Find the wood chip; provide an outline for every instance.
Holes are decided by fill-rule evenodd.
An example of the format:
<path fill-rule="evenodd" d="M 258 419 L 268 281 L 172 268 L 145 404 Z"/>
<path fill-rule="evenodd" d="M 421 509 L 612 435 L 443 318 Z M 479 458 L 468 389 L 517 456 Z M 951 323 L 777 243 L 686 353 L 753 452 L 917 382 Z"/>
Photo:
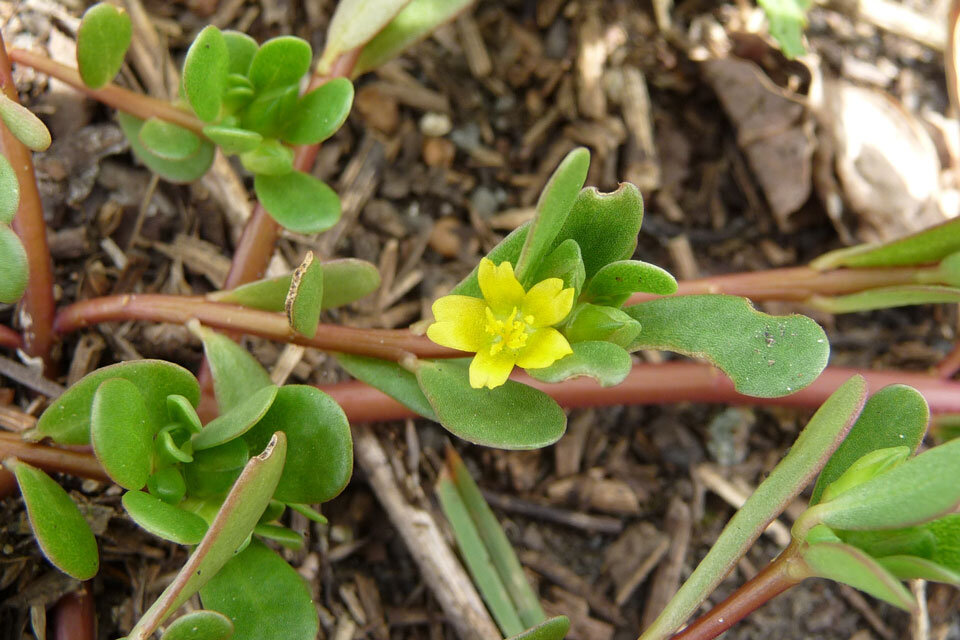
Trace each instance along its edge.
<path fill-rule="evenodd" d="M 679 586 L 691 535 L 692 524 L 689 506 L 678 497 L 674 497 L 669 504 L 665 519 L 665 531 L 671 540 L 669 549 L 664 559 L 657 568 L 649 588 L 642 616 L 642 627 L 646 628 L 650 626 L 676 592 Z"/>
<path fill-rule="evenodd" d="M 576 67 L 578 83 L 577 92 L 578 99 L 577 103 L 580 113 L 585 117 L 597 119 L 605 117 L 607 110 L 605 93 L 602 86 L 602 77 L 607 55 L 607 46 L 603 36 L 602 26 L 596 4 L 590 3 L 584 7 L 584 16 L 579 28 L 579 50 Z"/>
<path fill-rule="evenodd" d="M 456 19 L 456 24 L 467 62 L 473 76 L 477 78 L 483 78 L 490 74 L 492 68 L 492 64 L 481 34 L 476 22 L 471 14 L 465 12 Z"/>

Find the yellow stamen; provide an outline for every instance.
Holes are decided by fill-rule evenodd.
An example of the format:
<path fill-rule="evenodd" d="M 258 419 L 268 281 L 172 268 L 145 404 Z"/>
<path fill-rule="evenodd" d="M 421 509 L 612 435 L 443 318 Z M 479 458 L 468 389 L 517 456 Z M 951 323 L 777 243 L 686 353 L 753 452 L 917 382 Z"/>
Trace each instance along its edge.
<path fill-rule="evenodd" d="M 520 320 L 516 319 L 519 310 L 515 307 L 505 320 L 499 320 L 488 306 L 485 311 L 486 317 L 485 332 L 493 336 L 490 346 L 490 355 L 497 355 L 505 348 L 514 350 L 522 348 L 526 345 L 528 335 L 526 319 Z"/>

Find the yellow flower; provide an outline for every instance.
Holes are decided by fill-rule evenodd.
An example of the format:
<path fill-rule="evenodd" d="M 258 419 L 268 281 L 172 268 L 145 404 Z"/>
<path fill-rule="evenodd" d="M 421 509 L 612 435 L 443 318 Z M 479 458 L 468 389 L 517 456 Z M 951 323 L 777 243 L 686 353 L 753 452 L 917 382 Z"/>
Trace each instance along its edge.
<path fill-rule="evenodd" d="M 435 301 L 432 308 L 436 321 L 427 330 L 428 337 L 437 344 L 464 351 L 477 352 L 469 368 L 469 380 L 473 388 L 495 388 L 505 383 L 515 365 L 529 369 L 544 368 L 572 352 L 567 339 L 553 327 L 569 314 L 574 302 L 574 288 L 563 288 L 563 281 L 558 278 L 545 279 L 526 292 L 515 276 L 510 262 L 503 262 L 497 267 L 487 258 L 482 258 L 477 277 L 484 299 L 461 295 L 446 296 Z"/>

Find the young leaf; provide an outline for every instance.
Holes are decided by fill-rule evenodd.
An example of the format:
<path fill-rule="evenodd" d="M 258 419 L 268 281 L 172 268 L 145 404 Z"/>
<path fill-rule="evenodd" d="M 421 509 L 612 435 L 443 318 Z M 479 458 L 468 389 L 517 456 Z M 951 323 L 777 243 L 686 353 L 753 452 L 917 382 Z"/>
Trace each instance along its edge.
<path fill-rule="evenodd" d="M 228 562 L 199 593 L 204 606 L 222 612 L 233 622 L 236 631 L 230 640 L 312 640 L 317 637 L 319 626 L 317 611 L 303 578 L 277 554 L 258 541 L 253 539 L 246 549 Z M 282 618 L 278 620 L 278 612 L 282 612 Z"/>
<path fill-rule="evenodd" d="M 352 105 L 354 94 L 353 84 L 346 78 L 335 78 L 306 94 L 299 100 L 293 119 L 284 131 L 283 140 L 291 144 L 300 145 L 316 144 L 325 140 L 335 133 L 345 122 Z"/>
<path fill-rule="evenodd" d="M 194 406 L 186 397 L 178 394 L 172 394 L 166 397 L 167 408 L 167 412 L 171 421 L 176 424 L 185 427 L 190 433 L 199 433 L 202 428 L 202 424 Z"/>
<path fill-rule="evenodd" d="M 353 76 L 358 77 L 380 66 L 416 42 L 426 37 L 442 24 L 451 20 L 471 4 L 471 0 L 412 0 L 371 40 L 363 48 L 353 70 Z"/>
<path fill-rule="evenodd" d="M 122 504 L 129 515 L 139 526 L 156 536 L 179 544 L 192 545 L 198 544 L 203 538 L 208 528 L 206 521 L 200 516 L 168 503 L 155 496 L 139 491 L 128 491 L 123 495 Z"/>
<path fill-rule="evenodd" d="M 800 315 L 772 316 L 755 310 L 747 299 L 723 295 L 691 295 L 663 298 L 623 308 L 642 324 L 642 331 L 630 349 L 662 349 L 707 359 L 725 372 L 733 381 L 738 392 L 755 397 L 776 397 L 790 394 L 809 385 L 826 366 L 830 347 L 823 331 L 812 319 Z"/>
<path fill-rule="evenodd" d="M 156 438 L 156 450 L 158 457 L 158 463 L 163 464 L 167 464 L 188 463 L 193 462 L 192 445 L 178 425 L 168 425 L 160 430 Z M 174 441 L 174 433 L 179 437 Z"/>
<path fill-rule="evenodd" d="M 13 220 L 17 212 L 19 205 L 20 192 L 18 179 L 11 165 L 5 156 L 0 155 L 0 225 L 10 224 Z M 4 255 L 1 251 L 0 255 Z"/>
<path fill-rule="evenodd" d="M 255 360 L 251 354 L 231 339 L 196 323 L 192 323 L 187 326 L 202 340 L 206 357 L 210 365 L 214 383 L 214 388 L 220 412 L 226 413 L 242 403 L 259 389 L 273 384 L 266 370 Z"/>
<path fill-rule="evenodd" d="M 318 511 L 305 504 L 299 503 L 290 503 L 285 506 L 289 506 L 293 510 L 303 515 L 312 521 L 322 524 L 328 524 L 328 519 Z"/>
<path fill-rule="evenodd" d="M 960 250 L 960 219 L 955 218 L 905 237 L 883 244 L 864 244 L 827 253 L 813 261 L 810 266 L 819 270 L 824 270 L 842 267 L 887 267 L 930 264 L 938 262 L 951 254 Z"/>
<path fill-rule="evenodd" d="M 762 7 L 767 16 L 769 23 L 770 35 L 776 40 L 785 56 L 790 59 L 796 58 L 806 53 L 802 38 L 803 30 L 806 24 L 806 11 L 810 6 L 809 0 L 758 0 L 758 4 Z"/>
<path fill-rule="evenodd" d="M 532 282 L 538 282 L 555 277 L 563 280 L 564 288 L 574 288 L 576 297 L 580 295 L 585 279 L 585 271 L 581 251 L 576 242 L 568 239 L 559 245 L 542 260 L 531 279 Z"/>
<path fill-rule="evenodd" d="M 341 205 L 339 197 L 328 185 L 311 175 L 298 171 L 293 171 L 282 176 L 255 175 L 254 185 L 257 197 L 266 210 L 281 226 L 292 231 L 306 234 L 317 233 L 330 228 L 339 220 L 341 213 Z"/>
<path fill-rule="evenodd" d="M 254 534 L 263 538 L 274 541 L 289 549 L 296 551 L 303 548 L 304 541 L 302 536 L 298 533 L 286 527 L 261 523 L 256 526 L 254 530 Z"/>
<path fill-rule="evenodd" d="M 515 265 L 515 272 L 518 280 L 526 287 L 536 284 L 530 279 L 540 263 L 559 242 L 554 242 L 560 233 L 587 177 L 590 161 L 590 154 L 586 148 L 580 147 L 570 152 L 559 165 L 544 188 L 537 203 L 536 214 Z"/>
<path fill-rule="evenodd" d="M 58 569 L 79 580 L 91 579 L 97 572 L 99 563 L 97 544 L 93 533 L 76 505 L 62 487 L 42 471 L 16 459 L 4 460 L 4 465 L 14 473 L 23 498 L 32 530 L 43 555 Z"/>
<path fill-rule="evenodd" d="M 643 634 L 642 638 L 667 638 L 700 606 L 765 529 L 808 484 L 844 438 L 862 409 L 866 398 L 866 381 L 860 376 L 854 376 L 838 388 L 816 412 L 786 455 L 728 522 L 710 550 L 655 621 Z"/>
<path fill-rule="evenodd" d="M 18 236 L 11 228 L 4 224 L 0 223 L 0 303 L 13 304 L 21 298 L 27 286 L 29 275 L 29 267 L 26 254 Z"/>
<path fill-rule="evenodd" d="M 344 0 L 338 3 L 328 28 L 326 45 L 318 65 L 318 70 L 322 73 L 329 71 L 330 66 L 337 57 L 365 44 L 375 37 L 411 0 Z"/>
<path fill-rule="evenodd" d="M 510 640 L 563 640 L 570 629 L 570 620 L 565 616 L 555 616 L 515 636 L 508 639 Z"/>
<path fill-rule="evenodd" d="M 198 451 L 211 448 L 225 443 L 244 434 L 258 422 L 267 412 L 275 400 L 279 388 L 275 385 L 269 385 L 259 389 L 235 407 L 211 421 L 198 433 L 192 436 L 193 448 Z"/>
<path fill-rule="evenodd" d="M 312 55 L 311 47 L 305 40 L 292 36 L 280 36 L 266 41 L 254 55 L 247 75 L 258 92 L 276 88 L 299 84 L 300 79 L 309 71 Z"/>
<path fill-rule="evenodd" d="M 257 175 L 276 176 L 283 176 L 293 171 L 293 150 L 273 138 L 264 140 L 255 149 L 242 153 L 239 158 L 245 169 Z"/>
<path fill-rule="evenodd" d="M 161 636 L 161 640 L 228 640 L 232 636 L 234 629 L 233 623 L 225 616 L 219 612 L 207 610 L 197 610 L 182 616 L 169 625 Z"/>
<path fill-rule="evenodd" d="M 441 424 L 455 435 L 473 443 L 506 449 L 532 449 L 544 447 L 557 441 L 564 433 L 566 426 L 566 415 L 552 398 L 537 389 L 509 380 L 503 385 L 493 389 L 473 389 L 468 382 L 468 361 L 451 360 L 447 361 L 420 361 L 416 374 L 420 386 Z"/>
<path fill-rule="evenodd" d="M 845 544 L 825 542 L 809 546 L 801 556 L 814 575 L 852 586 L 875 597 L 907 611 L 913 611 L 916 605 L 913 598 L 904 586 L 875 560 L 858 549 Z"/>
<path fill-rule="evenodd" d="M 259 133 L 236 127 L 210 125 L 203 128 L 204 135 L 221 148 L 226 154 L 238 154 L 254 150 L 261 144 L 263 138 Z"/>
<path fill-rule="evenodd" d="M 183 465 L 185 481 L 191 497 L 204 498 L 221 496 L 231 487 L 248 461 L 250 450 L 245 440 L 238 438 L 208 449 L 196 451 L 191 463 Z"/>
<path fill-rule="evenodd" d="M 960 303 L 960 288 L 935 285 L 903 285 L 901 286 L 882 287 L 842 296 L 813 296 L 806 302 L 813 307 L 829 313 L 838 314 L 914 305 L 944 303 Z"/>
<path fill-rule="evenodd" d="M 51 137 L 49 131 L 40 119 L 25 107 L 7 97 L 5 93 L 0 92 L 0 119 L 15 138 L 29 149 L 37 152 L 46 150 L 51 145 Z"/>
<path fill-rule="evenodd" d="M 620 307 L 634 292 L 642 292 L 660 295 L 671 295 L 677 291 L 677 282 L 671 274 L 660 267 L 640 261 L 630 260 L 612 262 L 600 268 L 590 281 L 584 295 L 584 300 L 596 304 Z"/>
<path fill-rule="evenodd" d="M 241 115 L 240 124 L 242 128 L 258 132 L 268 138 L 274 138 L 279 136 L 292 117 L 296 107 L 300 88 L 296 85 L 283 86 L 258 93 L 246 106 Z M 230 90 L 236 92 L 241 91 L 244 87 L 237 87 Z"/>
<path fill-rule="evenodd" d="M 856 461 L 875 449 L 905 445 L 913 453 L 923 439 L 929 420 L 929 409 L 923 396 L 913 388 L 899 384 L 885 387 L 871 396 L 859 418 L 847 437 L 827 463 L 817 479 L 809 504 L 813 506 L 819 502 L 824 489 L 838 478 Z"/>
<path fill-rule="evenodd" d="M 822 495 L 823 501 L 828 502 L 844 492 L 883 473 L 905 461 L 912 454 L 910 449 L 907 445 L 873 450 L 855 462 L 836 480 L 828 485 Z"/>
<path fill-rule="evenodd" d="M 227 30 L 222 32 L 224 40 L 228 53 L 229 64 L 228 69 L 228 73 L 241 75 L 247 77 L 253 59 L 258 50 L 259 46 L 253 38 L 243 32 L 232 30 Z"/>
<path fill-rule="evenodd" d="M 285 300 L 285 311 L 289 324 L 296 332 L 312 339 L 316 335 L 319 322 L 322 303 L 324 278 L 321 263 L 314 259 L 312 251 L 308 251 L 303 261 L 294 272 L 291 279 L 291 284 Z"/>
<path fill-rule="evenodd" d="M 899 580 L 922 579 L 960 586 L 960 573 L 926 559 L 913 556 L 887 556 L 880 558 L 875 558 L 876 562 Z"/>
<path fill-rule="evenodd" d="M 281 502 L 314 504 L 328 501 L 340 493 L 349 481 L 353 466 L 353 449 L 350 428 L 342 409 L 331 397 L 314 387 L 302 385 L 287 385 L 280 388 L 273 404 L 266 414 L 244 437 L 252 449 L 257 449 L 277 431 L 285 432 L 289 448 L 286 463 L 274 497 Z"/>
<path fill-rule="evenodd" d="M 150 494 L 160 499 L 169 504 L 174 505 L 179 504 L 186 494 L 186 486 L 185 481 L 180 471 L 177 467 L 164 467 L 153 473 L 148 479 L 147 484 Z"/>
<path fill-rule="evenodd" d="M 76 57 L 79 73 L 85 85 L 92 89 L 98 89 L 110 82 L 120 70 L 127 50 L 131 44 L 132 26 L 129 15 L 121 8 L 102 2 L 89 7 L 83 15 L 77 33 Z"/>
<path fill-rule="evenodd" d="M 201 139 L 191 131 L 155 117 L 152 117 L 144 122 L 139 132 L 140 143 L 152 153 L 166 160 L 178 161 L 190 158 L 200 151 Z"/>
<path fill-rule="evenodd" d="M 376 388 L 423 417 L 436 421 L 437 419 L 429 402 L 422 392 L 414 374 L 394 362 L 375 358 L 348 354 L 335 354 L 336 360 L 351 376 Z"/>
<path fill-rule="evenodd" d="M 151 471 L 153 440 L 154 433 L 149 414 L 143 397 L 135 384 L 123 378 L 111 378 L 102 382 L 94 394 L 91 410 L 91 442 L 97 458 L 113 481 L 127 489 L 136 490 L 145 486 Z"/>
<path fill-rule="evenodd" d="M 642 330 L 642 325 L 625 312 L 617 307 L 595 305 L 588 303 L 580 303 L 575 306 L 568 319 L 566 326 L 563 332 L 571 343 L 590 341 L 606 341 L 625 349 L 631 347 Z"/>
<path fill-rule="evenodd" d="M 175 364 L 158 360 L 138 360 L 111 365 L 92 372 L 73 385 L 44 411 L 34 429 L 25 436 L 32 441 L 48 437 L 61 444 L 82 445 L 90 443 L 90 419 L 94 395 L 102 382 L 111 378 L 123 378 L 133 383 L 143 398 L 153 434 L 169 422 L 166 403 L 167 396 L 177 394 L 185 396 L 193 406 L 199 402 L 200 391 L 198 382 L 189 371 Z"/>
<path fill-rule="evenodd" d="M 206 173 L 212 164 L 216 147 L 208 141 L 201 141 L 199 148 L 193 155 L 182 160 L 170 160 L 162 157 L 149 150 L 141 141 L 140 134 L 144 121 L 123 112 L 117 112 L 118 122 L 134 153 L 139 160 L 151 170 L 158 174 L 168 181 L 176 183 L 186 183 L 194 181 Z"/>
<path fill-rule="evenodd" d="M 227 496 L 212 522 L 206 534 L 174 579 L 138 622 L 128 635 L 126 640 L 147 640 L 161 623 L 188 599 L 212 579 L 246 541 L 269 503 L 283 469 L 287 447 L 284 435 L 277 432 L 262 453 L 251 459 Z"/>
<path fill-rule="evenodd" d="M 198 35 L 188 50 L 183 66 L 182 83 L 186 97 L 198 118 L 206 122 L 213 122 L 219 117 L 230 65 L 229 52 L 224 36 L 215 25 L 207 25 Z"/>
<path fill-rule="evenodd" d="M 525 370 L 531 377 L 544 382 L 553 383 L 576 377 L 585 376 L 593 378 L 603 387 L 616 386 L 629 374 L 632 364 L 630 356 L 624 349 L 610 342 L 596 341 L 571 343 L 573 353 L 557 361 L 547 368 Z"/>

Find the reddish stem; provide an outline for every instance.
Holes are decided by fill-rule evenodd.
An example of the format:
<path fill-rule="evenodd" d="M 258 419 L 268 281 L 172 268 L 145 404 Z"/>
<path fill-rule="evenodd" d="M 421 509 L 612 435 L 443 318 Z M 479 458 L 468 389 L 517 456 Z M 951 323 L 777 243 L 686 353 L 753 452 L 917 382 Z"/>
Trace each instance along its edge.
<path fill-rule="evenodd" d="M 85 582 L 78 589 L 61 597 L 55 606 L 53 614 L 54 640 L 96 640 L 96 618 L 95 603 L 89 582 Z"/>
<path fill-rule="evenodd" d="M 110 481 L 108 477 L 93 455 L 86 452 L 66 449 L 44 444 L 24 442 L 18 435 L 7 432 L 0 431 L 0 459 L 15 457 L 24 462 L 48 471 L 68 473 L 72 475 L 103 481 Z"/>
<path fill-rule="evenodd" d="M 0 154 L 5 156 L 13 168 L 19 182 L 20 192 L 19 207 L 11 227 L 19 236 L 26 252 L 29 271 L 29 280 L 22 302 L 23 347 L 28 355 L 42 358 L 48 373 L 52 373 L 53 365 L 49 355 L 55 338 L 52 328 L 55 306 L 53 294 L 54 279 L 52 262 L 47 242 L 46 229 L 30 151 L 4 126 L 0 126 Z M 13 80 L 11 67 L 3 40 L 0 35 L 0 86 L 8 98 L 19 104 L 19 98 Z"/>
<path fill-rule="evenodd" d="M 21 335 L 4 325 L 0 325 L 0 346 L 13 349 L 18 349 L 22 347 L 22 340 Z"/>

